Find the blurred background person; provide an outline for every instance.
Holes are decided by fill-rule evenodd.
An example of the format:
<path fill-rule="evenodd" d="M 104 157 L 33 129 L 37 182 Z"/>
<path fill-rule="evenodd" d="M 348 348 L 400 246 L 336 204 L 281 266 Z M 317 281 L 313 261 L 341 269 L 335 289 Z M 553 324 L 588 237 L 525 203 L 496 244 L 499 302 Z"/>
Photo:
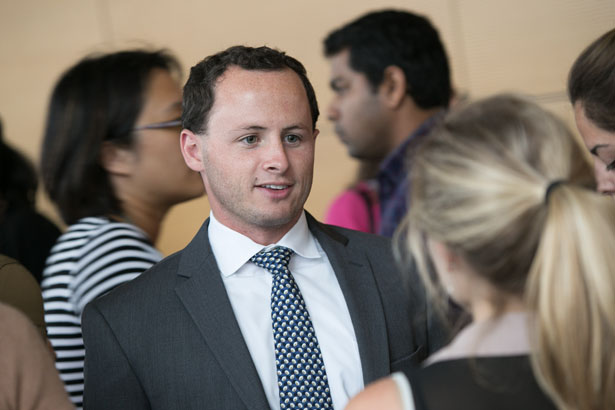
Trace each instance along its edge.
<path fill-rule="evenodd" d="M 23 313 L 8 305 L 0 302 L 0 405 L 3 410 L 63 410 L 74 409 L 68 398 L 57 372 L 53 365 L 52 356 L 34 327 Z"/>
<path fill-rule="evenodd" d="M 327 209 L 324 221 L 325 223 L 369 233 L 378 233 L 380 225 L 380 209 L 378 195 L 378 182 L 376 177 L 379 166 L 379 162 L 366 160 L 360 162 L 356 180 L 351 186 L 334 198 Z"/>
<path fill-rule="evenodd" d="M 614 28 L 597 39 L 583 51 L 574 63 L 569 74 L 568 87 L 569 98 L 574 108 L 576 124 L 587 148 L 594 158 L 594 170 L 597 182 L 597 188 L 600 192 L 611 195 L 615 194 L 615 30 Z"/>
<path fill-rule="evenodd" d="M 380 230 L 380 211 L 378 181 L 378 174 L 381 162 L 374 160 L 359 160 L 359 164 L 356 179 L 350 186 L 335 197 L 328 206 L 325 216 L 325 223 L 365 232 L 378 234 Z M 453 91 L 448 109 L 458 109 L 467 104 L 469 100 L 467 93 Z"/>
<path fill-rule="evenodd" d="M 393 409 L 575 409 L 582 410 L 615 408 L 615 213 L 612 201 L 596 193 L 591 167 L 584 157 L 581 146 L 562 122 L 536 105 L 512 96 L 496 96 L 475 103 L 449 117 L 443 126 L 421 146 L 412 168 L 412 205 L 400 236 L 408 238 L 411 253 L 417 262 L 424 280 L 434 294 L 448 293 L 472 313 L 473 322 L 446 347 L 430 358 L 424 369 L 377 382 L 354 399 L 348 409 L 388 408 Z"/>
<path fill-rule="evenodd" d="M 369 13 L 330 33 L 324 41 L 324 53 L 329 60 L 331 69 L 330 84 L 335 96 L 328 109 L 328 118 L 335 123 L 335 130 L 341 140 L 347 147 L 350 156 L 359 160 L 380 163 L 380 168 L 377 175 L 380 212 L 381 216 L 379 233 L 390 238 L 407 211 L 408 176 L 406 162 L 407 155 L 422 141 L 445 111 L 451 98 L 450 70 L 446 53 L 437 31 L 427 18 L 406 11 L 384 10 Z"/>
<path fill-rule="evenodd" d="M 48 254 L 61 232 L 53 223 L 36 211 L 35 206 L 35 197 L 38 185 L 38 178 L 34 167 L 28 159 L 12 147 L 5 143 L 4 139 L 2 122 L 0 120 L 0 253 L 18 260 L 36 279 L 37 283 L 41 282 L 42 274 Z"/>
<path fill-rule="evenodd" d="M 42 286 L 48 335 L 57 355 L 56 366 L 74 403 L 80 407 L 82 402 L 84 349 L 80 324 L 81 311 L 89 301 L 132 279 L 161 259 L 161 255 L 154 247 L 162 220 L 173 205 L 203 195 L 203 189 L 199 175 L 186 167 L 179 149 L 179 140 L 181 109 L 180 67 L 176 59 L 166 52 L 135 50 L 87 57 L 69 69 L 61 76 L 52 93 L 41 155 L 41 164 L 44 186 L 68 227 L 67 231 L 59 238 L 47 261 Z"/>

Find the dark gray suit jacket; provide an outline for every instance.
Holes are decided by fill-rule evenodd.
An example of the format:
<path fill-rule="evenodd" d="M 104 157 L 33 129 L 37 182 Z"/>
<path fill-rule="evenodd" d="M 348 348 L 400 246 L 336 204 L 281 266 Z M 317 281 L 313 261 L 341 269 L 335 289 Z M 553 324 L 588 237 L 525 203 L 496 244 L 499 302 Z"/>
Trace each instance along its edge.
<path fill-rule="evenodd" d="M 263 388 L 235 317 L 208 239 L 207 220 L 186 249 L 168 257 L 131 282 L 92 302 L 85 308 L 82 319 L 83 335 L 86 349 L 84 406 L 85 410 L 136 409 L 269 409 Z M 348 306 L 358 343 L 365 384 L 398 370 L 402 370 L 427 356 L 429 344 L 424 293 L 421 288 L 405 289 L 392 257 L 390 241 L 385 238 L 321 224 L 307 213 L 309 228 L 329 257 Z M 421 282 L 417 279 L 404 282 L 415 284 Z"/>

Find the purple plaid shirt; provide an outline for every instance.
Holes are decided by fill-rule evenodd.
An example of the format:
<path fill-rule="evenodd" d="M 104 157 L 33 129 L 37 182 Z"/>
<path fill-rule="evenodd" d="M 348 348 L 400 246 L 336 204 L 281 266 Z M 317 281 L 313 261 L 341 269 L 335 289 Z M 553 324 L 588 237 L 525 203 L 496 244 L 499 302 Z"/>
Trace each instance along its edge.
<path fill-rule="evenodd" d="M 414 147 L 414 143 L 419 141 L 429 133 L 443 116 L 446 111 L 442 110 L 423 122 L 406 140 L 384 159 L 381 165 L 379 173 L 377 177 L 379 185 L 379 197 L 381 214 L 380 235 L 392 237 L 395 230 L 402 220 L 408 210 L 409 180 L 407 155 L 410 147 Z"/>

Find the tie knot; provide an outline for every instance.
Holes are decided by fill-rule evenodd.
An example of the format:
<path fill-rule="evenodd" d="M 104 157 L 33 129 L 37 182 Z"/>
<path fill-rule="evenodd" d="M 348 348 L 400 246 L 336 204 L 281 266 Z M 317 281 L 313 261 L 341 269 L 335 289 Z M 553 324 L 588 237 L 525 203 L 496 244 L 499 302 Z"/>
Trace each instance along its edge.
<path fill-rule="evenodd" d="M 278 246 L 271 249 L 260 251 L 250 258 L 250 261 L 254 263 L 258 266 L 266 269 L 272 273 L 276 273 L 283 268 L 287 268 L 291 257 L 294 252 L 293 250 L 282 246 Z"/>

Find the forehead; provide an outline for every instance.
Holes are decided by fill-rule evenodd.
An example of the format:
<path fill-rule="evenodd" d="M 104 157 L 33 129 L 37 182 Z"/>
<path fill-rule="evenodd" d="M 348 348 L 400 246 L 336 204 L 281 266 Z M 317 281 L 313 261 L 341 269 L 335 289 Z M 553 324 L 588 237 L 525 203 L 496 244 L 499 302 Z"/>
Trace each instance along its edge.
<path fill-rule="evenodd" d="M 236 121 L 242 118 L 249 122 L 255 119 L 262 121 L 266 119 L 281 119 L 297 121 L 301 120 L 311 124 L 311 115 L 306 91 L 301 80 L 298 75 L 290 69 L 285 69 L 272 71 L 254 70 L 246 70 L 232 65 L 218 80 L 215 87 L 215 98 L 210 117 L 211 121 L 224 115 L 224 119 Z"/>
<path fill-rule="evenodd" d="M 181 98 L 181 89 L 177 80 L 173 77 L 169 71 L 157 68 L 152 70 L 149 75 L 145 91 L 145 97 L 165 97 L 177 99 L 179 95 Z"/>
<path fill-rule="evenodd" d="M 181 110 L 181 89 L 179 84 L 168 71 L 161 69 L 156 69 L 151 72 L 145 91 L 141 115 L 146 116 L 165 115 L 168 113 L 178 114 L 176 113 Z"/>
<path fill-rule="evenodd" d="M 576 102 L 574 106 L 575 119 L 577 127 L 587 148 L 595 153 L 596 151 L 610 146 L 615 147 L 615 132 L 611 132 L 598 127 L 585 115 L 585 111 L 581 102 Z"/>
<path fill-rule="evenodd" d="M 333 55 L 329 57 L 329 61 L 331 65 L 331 70 L 333 75 L 341 75 L 343 74 L 350 75 L 354 73 L 359 74 L 350 67 L 350 53 L 349 49 L 344 49 L 338 53 Z"/>
<path fill-rule="evenodd" d="M 304 88 L 298 74 L 289 68 L 277 70 L 249 70 L 236 66 L 231 66 L 217 79 L 215 87 L 216 93 L 225 93 L 234 92 L 242 89 L 246 90 L 269 89 L 273 92 L 280 93 L 291 93 Z"/>
<path fill-rule="evenodd" d="M 373 90 L 365 73 L 353 69 L 350 65 L 350 49 L 345 49 L 338 53 L 329 57 L 330 67 L 331 67 L 330 84 L 333 87 L 347 85 L 351 85 L 360 89 Z"/>

